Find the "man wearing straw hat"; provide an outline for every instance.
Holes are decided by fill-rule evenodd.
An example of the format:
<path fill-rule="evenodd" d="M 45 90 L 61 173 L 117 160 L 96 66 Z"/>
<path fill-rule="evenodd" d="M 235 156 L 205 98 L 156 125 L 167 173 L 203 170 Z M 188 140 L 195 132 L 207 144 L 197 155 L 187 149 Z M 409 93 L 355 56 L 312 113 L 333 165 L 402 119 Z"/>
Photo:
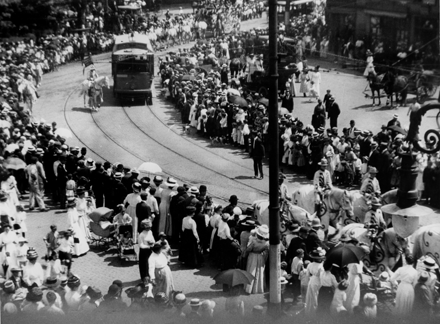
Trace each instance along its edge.
<path fill-rule="evenodd" d="M 316 171 L 314 177 L 313 182 L 315 190 L 315 209 L 319 217 L 319 212 L 320 206 L 322 202 L 323 195 L 325 195 L 325 192 L 332 189 L 332 184 L 331 175 L 329 171 L 327 170 L 328 162 L 326 158 L 322 158 L 318 165 L 320 166 L 320 170 Z"/>

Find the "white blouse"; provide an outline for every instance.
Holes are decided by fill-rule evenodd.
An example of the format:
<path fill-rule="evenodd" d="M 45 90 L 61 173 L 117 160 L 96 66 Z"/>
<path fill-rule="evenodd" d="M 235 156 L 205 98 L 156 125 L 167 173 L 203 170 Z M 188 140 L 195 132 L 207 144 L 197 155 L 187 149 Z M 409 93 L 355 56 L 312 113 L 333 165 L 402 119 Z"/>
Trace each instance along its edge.
<path fill-rule="evenodd" d="M 138 238 L 139 248 L 144 249 L 150 248 L 154 245 L 155 241 L 154 237 L 151 230 L 147 231 L 146 232 L 145 230 L 141 232 Z"/>
<path fill-rule="evenodd" d="M 161 269 L 168 265 L 168 261 L 166 257 L 163 253 L 155 254 L 157 253 L 152 253 L 148 260 L 149 270 L 149 275 L 151 280 L 155 279 L 155 269 Z"/>

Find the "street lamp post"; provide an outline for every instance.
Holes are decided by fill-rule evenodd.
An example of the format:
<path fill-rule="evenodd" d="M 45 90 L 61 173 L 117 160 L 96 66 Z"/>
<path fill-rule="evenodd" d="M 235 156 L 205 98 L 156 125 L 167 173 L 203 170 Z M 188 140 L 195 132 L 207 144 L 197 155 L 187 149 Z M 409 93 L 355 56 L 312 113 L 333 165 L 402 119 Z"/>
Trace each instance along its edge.
<path fill-rule="evenodd" d="M 269 240 L 270 246 L 269 253 L 270 275 L 270 296 L 269 305 L 270 310 L 274 315 L 279 314 L 278 310 L 280 309 L 281 301 L 280 268 L 280 229 L 279 206 L 278 181 L 279 165 L 278 108 L 278 68 L 277 37 L 277 0 L 269 0 L 269 99 L 269 111 L 268 115 L 269 119 L 269 226 L 270 236 Z"/>
<path fill-rule="evenodd" d="M 400 173 L 400 181 L 397 193 L 397 203 L 383 206 L 382 211 L 388 214 L 392 215 L 393 228 L 395 229 L 396 234 L 403 238 L 409 237 L 419 226 L 419 218 L 433 213 L 432 209 L 427 207 L 421 206 L 416 203 L 418 199 L 418 194 L 416 186 L 416 180 L 418 172 L 418 164 L 416 158 L 416 151 L 424 153 L 433 154 L 440 151 L 440 132 L 435 129 L 431 129 L 426 132 L 423 137 L 427 145 L 422 147 L 422 143 L 419 139 L 419 127 L 423 117 L 427 111 L 436 109 L 440 110 L 440 104 L 426 104 L 417 111 L 411 113 L 410 120 L 410 125 L 406 139 L 408 146 L 406 150 L 400 154 L 402 159 Z"/>

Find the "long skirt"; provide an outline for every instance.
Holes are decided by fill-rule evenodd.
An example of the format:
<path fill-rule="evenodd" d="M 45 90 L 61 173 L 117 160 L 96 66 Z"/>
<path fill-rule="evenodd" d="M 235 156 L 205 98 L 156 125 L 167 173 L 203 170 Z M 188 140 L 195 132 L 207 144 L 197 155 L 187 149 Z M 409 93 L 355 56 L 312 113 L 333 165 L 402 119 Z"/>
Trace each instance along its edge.
<path fill-rule="evenodd" d="M 333 287 L 330 287 L 322 286 L 319 291 L 318 298 L 318 312 L 323 313 L 328 312 L 333 299 L 334 291 Z"/>
<path fill-rule="evenodd" d="M 305 312 L 308 315 L 314 315 L 316 312 L 318 304 L 318 298 L 320 286 L 320 278 L 317 276 L 311 276 L 307 289 L 306 297 L 305 301 L 306 305 Z"/>
<path fill-rule="evenodd" d="M 345 303 L 344 301 L 344 306 L 347 310 L 348 312 L 353 313 L 353 308 L 358 305 L 359 305 L 360 299 L 360 280 L 359 275 L 354 275 L 350 274 L 349 273 L 348 278 L 349 285 L 346 291 L 346 293 L 347 297 Z"/>
<path fill-rule="evenodd" d="M 138 220 L 136 214 L 136 206 L 133 206 L 129 205 L 126 210 L 126 212 L 132 219 L 132 238 L 134 243 L 137 243 L 138 229 Z"/>
<path fill-rule="evenodd" d="M 88 252 L 90 248 L 89 247 L 85 234 L 82 228 L 81 229 L 80 221 L 75 225 L 77 226 L 73 226 L 74 233 L 74 248 L 73 255 L 77 257 L 83 255 Z M 79 219 L 81 220 L 82 217 L 80 215 Z"/>
<path fill-rule="evenodd" d="M 163 268 L 161 269 L 155 269 L 156 285 L 153 289 L 153 294 L 155 295 L 160 292 L 164 292 L 168 298 L 169 297 L 171 293 L 174 289 L 174 285 L 173 280 L 172 273 L 168 265 Z"/>
<path fill-rule="evenodd" d="M 87 214 L 82 214 L 84 215 L 79 215 L 79 221 L 78 221 L 80 229 L 81 229 L 82 233 L 82 234 L 88 241 L 91 237 L 89 227 L 90 221 L 91 221 Z"/>
<path fill-rule="evenodd" d="M 148 268 L 149 268 L 148 264 L 148 260 L 151 254 L 151 249 L 142 248 L 140 249 L 139 250 L 139 268 L 141 280 L 145 279 L 147 277 L 148 273 Z"/>
<path fill-rule="evenodd" d="M 253 275 L 255 279 L 248 285 L 246 287 L 246 292 L 252 294 L 264 293 L 265 287 L 265 256 L 261 253 L 253 253 L 251 252 L 248 257 L 247 265 L 246 270 Z"/>
<path fill-rule="evenodd" d="M 396 294 L 396 305 L 392 313 L 397 316 L 405 316 L 411 314 L 413 306 L 414 300 L 414 290 L 413 286 L 409 283 L 402 281 L 398 286 Z"/>
<path fill-rule="evenodd" d="M 202 257 L 199 251 L 198 244 L 196 239 L 191 229 L 185 229 L 182 234 L 181 242 L 180 246 L 179 255 L 179 261 L 183 262 L 186 266 L 195 267 L 199 266 L 202 262 Z"/>

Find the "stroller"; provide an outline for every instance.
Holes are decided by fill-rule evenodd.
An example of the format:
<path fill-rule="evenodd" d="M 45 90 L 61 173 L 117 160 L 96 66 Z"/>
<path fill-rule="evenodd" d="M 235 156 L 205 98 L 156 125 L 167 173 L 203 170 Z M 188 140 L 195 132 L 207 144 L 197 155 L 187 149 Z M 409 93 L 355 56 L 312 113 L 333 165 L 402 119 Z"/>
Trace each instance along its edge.
<path fill-rule="evenodd" d="M 135 251 L 132 236 L 133 227 L 130 225 L 122 225 L 119 227 L 118 236 L 118 244 L 117 246 L 118 250 L 118 254 L 121 259 L 127 261 L 137 261 L 137 255 Z"/>

